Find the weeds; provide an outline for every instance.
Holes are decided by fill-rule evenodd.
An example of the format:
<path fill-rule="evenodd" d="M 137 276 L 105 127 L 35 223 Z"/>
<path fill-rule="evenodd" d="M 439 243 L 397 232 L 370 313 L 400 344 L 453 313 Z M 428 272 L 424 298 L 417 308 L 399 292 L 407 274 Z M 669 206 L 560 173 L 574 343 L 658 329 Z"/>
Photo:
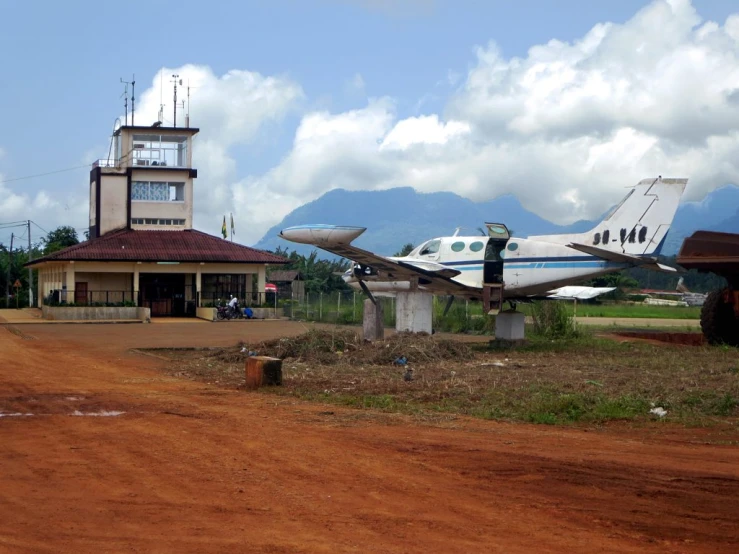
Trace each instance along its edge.
<path fill-rule="evenodd" d="M 699 346 L 692 347 L 611 341 L 587 334 L 558 340 L 537 336 L 515 349 L 496 351 L 455 341 L 442 341 L 436 337 L 400 335 L 374 344 L 356 343 L 354 336 L 323 331 L 264 344 L 293 355 L 283 362 L 283 386 L 265 389 L 264 393 L 290 396 L 365 410 L 406 413 L 425 417 L 435 414 L 467 415 L 480 418 L 556 425 L 626 421 L 662 420 L 701 425 L 739 416 L 739 381 L 737 377 L 736 350 Z M 171 351 L 171 374 L 234 389 L 244 382 L 244 363 L 240 347 L 213 351 Z M 402 378 L 407 367 L 391 363 L 400 354 L 405 355 L 414 371 L 410 382 Z M 664 418 L 649 412 L 657 406 L 667 411 Z"/>
<path fill-rule="evenodd" d="M 543 337 L 551 339 L 569 339 L 579 337 L 579 332 L 572 317 L 563 303 L 554 301 L 534 302 L 531 311 L 533 321 L 534 333 Z"/>

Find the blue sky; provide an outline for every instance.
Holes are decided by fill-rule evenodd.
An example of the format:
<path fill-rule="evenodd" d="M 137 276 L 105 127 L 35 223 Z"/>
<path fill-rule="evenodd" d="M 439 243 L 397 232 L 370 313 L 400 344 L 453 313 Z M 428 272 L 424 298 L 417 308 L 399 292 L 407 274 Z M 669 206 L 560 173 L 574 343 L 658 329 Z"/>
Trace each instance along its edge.
<path fill-rule="evenodd" d="M 574 45 L 601 23 L 611 22 L 628 30 L 639 10 L 654 10 L 652 32 L 658 37 L 677 24 L 677 34 L 690 31 L 682 43 L 664 44 L 652 36 L 661 57 L 639 69 L 646 75 L 660 71 L 671 50 L 683 44 L 699 44 L 729 69 L 737 58 L 736 44 L 725 38 L 705 42 L 697 29 L 707 21 L 715 21 L 721 33 L 732 36 L 726 19 L 739 8 L 729 0 L 655 2 L 633 1 L 530 1 L 336 0 L 251 2 L 131 1 L 124 4 L 93 2 L 13 2 L 3 7 L 5 25 L 0 37 L 4 78 L 0 92 L 3 120 L 0 130 L 0 181 L 84 164 L 104 156 L 114 119 L 123 113 L 120 79 L 136 74 L 138 98 L 154 85 L 161 68 L 205 67 L 212 77 L 201 89 L 216 90 L 225 74 L 236 69 L 267 79 L 274 77 L 292 91 L 281 105 L 255 123 L 254 129 L 218 145 L 217 106 L 199 104 L 198 91 L 193 89 L 192 117 L 211 146 L 196 186 L 219 188 L 214 206 L 203 193 L 196 208 L 196 226 L 217 234 L 217 214 L 248 204 L 240 213 L 244 242 L 253 243 L 288 210 L 343 183 L 325 176 L 343 174 L 347 188 L 385 188 L 406 183 L 426 191 L 448 189 L 478 200 L 512 191 L 517 172 L 508 169 L 501 184 L 484 182 L 492 167 L 484 165 L 528 139 L 523 156 L 542 157 L 530 145 L 547 140 L 545 153 L 574 138 L 560 128 L 547 130 L 525 118 L 499 125 L 501 115 L 488 110 L 502 95 L 494 86 L 518 88 L 515 57 L 523 64 L 546 63 L 559 67 L 551 57 L 572 55 L 552 47 L 538 59 L 529 50 L 554 39 Z M 49 228 L 63 223 L 86 226 L 86 168 L 45 177 L 0 183 L 0 221 L 30 218 Z M 643 150 L 639 169 L 650 169 L 650 137 L 659 141 L 660 153 L 681 158 L 675 169 L 693 170 L 689 160 L 703 152 L 695 145 L 712 137 L 731 137 L 731 130 L 710 128 L 687 149 L 675 151 L 681 141 L 673 124 L 653 122 L 644 128 L 611 116 L 605 132 L 601 122 L 580 130 L 581 147 L 602 153 L 602 149 Z M 597 202 L 586 193 L 594 175 L 555 175 L 551 178 L 561 180 L 554 217 L 564 221 L 600 212 L 622 189 Z M 435 124 L 443 137 L 420 150 L 423 140 L 404 138 L 393 153 L 358 155 L 367 144 L 345 125 L 348 120 L 375 131 L 377 144 L 415 126 L 415 132 L 428 133 Z M 340 156 L 327 156 L 324 167 L 303 167 L 295 133 L 303 128 L 306 146 L 319 154 L 332 147 L 313 138 L 318 127 L 356 147 Z M 627 64 L 631 58 L 611 45 L 579 55 L 577 68 L 603 63 L 606 68 Z M 734 169 L 720 174 L 698 169 L 709 183 L 695 189 L 694 197 L 734 179 Z M 443 176 L 447 185 L 431 180 L 412 180 L 428 167 Z M 732 143 L 704 147 L 728 157 L 736 146 Z M 221 174 L 212 162 L 216 155 L 227 157 L 230 169 Z M 491 64 L 507 75 L 504 84 L 494 82 Z M 533 105 L 539 96 L 529 93 L 515 105 Z M 309 174 L 316 180 L 295 185 L 295 176 Z M 166 115 L 171 115 L 171 89 L 165 89 Z M 480 51 L 490 53 L 493 43 L 499 60 L 490 62 Z M 541 211 L 534 190 L 526 206 Z M 643 83 L 633 70 L 618 78 Z M 444 124 L 460 122 L 459 132 L 443 131 Z M 576 96 L 560 96 L 555 102 L 563 106 Z M 465 145 L 452 144 L 451 136 L 464 136 Z M 680 103 L 664 117 L 677 118 Z M 215 119 L 198 118 L 200 108 Z M 493 79 L 489 86 L 478 86 L 483 78 Z M 685 62 L 706 65 L 705 59 Z M 264 190 L 277 191 L 273 200 Z M 574 153 L 572 163 L 584 163 Z M 613 186 L 607 178 L 599 187 Z M 457 155 L 463 146 L 469 154 Z"/>

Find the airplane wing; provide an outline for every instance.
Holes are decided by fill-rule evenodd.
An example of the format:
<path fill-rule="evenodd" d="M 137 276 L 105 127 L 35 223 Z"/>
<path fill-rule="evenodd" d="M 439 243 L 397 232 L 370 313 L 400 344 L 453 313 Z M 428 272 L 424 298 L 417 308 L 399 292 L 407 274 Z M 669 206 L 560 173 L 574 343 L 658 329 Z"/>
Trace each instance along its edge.
<path fill-rule="evenodd" d="M 434 262 L 417 260 L 412 263 L 378 255 L 352 245 L 352 241 L 364 232 L 367 228 L 359 227 L 324 225 L 302 225 L 285 229 L 280 232 L 280 236 L 289 241 L 313 245 L 359 264 L 357 276 L 366 281 L 405 281 L 416 279 L 423 290 L 443 294 L 462 294 L 481 290 L 466 286 L 451 279 L 462 272 Z"/>
<path fill-rule="evenodd" d="M 549 291 L 547 298 L 556 299 L 576 299 L 580 300 L 591 299 L 603 294 L 610 292 L 616 289 L 616 287 L 598 287 L 576 286 L 565 286 Z"/>
<path fill-rule="evenodd" d="M 576 243 L 568 243 L 568 247 L 612 262 L 621 263 L 625 263 L 657 271 L 668 272 L 676 272 L 677 269 L 658 263 L 654 257 L 641 257 L 623 253 L 611 251 L 593 246 Z"/>

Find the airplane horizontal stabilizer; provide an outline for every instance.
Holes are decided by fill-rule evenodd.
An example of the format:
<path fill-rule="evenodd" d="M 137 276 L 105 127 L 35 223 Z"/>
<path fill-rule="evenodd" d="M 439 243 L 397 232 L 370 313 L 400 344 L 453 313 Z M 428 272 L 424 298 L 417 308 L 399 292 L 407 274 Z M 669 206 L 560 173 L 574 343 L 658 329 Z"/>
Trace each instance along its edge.
<path fill-rule="evenodd" d="M 653 263 L 655 259 L 649 258 L 644 258 L 623 253 L 604 249 L 593 246 L 576 243 L 571 243 L 566 246 L 608 261 L 619 263 L 626 263 L 636 265 L 642 265 L 646 263 Z"/>
<path fill-rule="evenodd" d="M 598 287 L 576 286 L 565 286 L 549 291 L 547 298 L 556 299 L 578 299 L 580 300 L 591 299 L 603 294 L 613 291 L 617 287 Z"/>
<path fill-rule="evenodd" d="M 677 271 L 677 269 L 658 263 L 654 257 L 641 257 L 603 249 L 597 247 L 575 243 L 571 243 L 566 246 L 615 263 L 625 263 L 651 270 L 656 271 L 672 273 Z"/>
<path fill-rule="evenodd" d="M 679 271 L 678 269 L 658 263 L 654 262 L 655 263 L 647 263 L 640 266 L 646 269 L 662 272 L 669 273 L 675 273 Z"/>

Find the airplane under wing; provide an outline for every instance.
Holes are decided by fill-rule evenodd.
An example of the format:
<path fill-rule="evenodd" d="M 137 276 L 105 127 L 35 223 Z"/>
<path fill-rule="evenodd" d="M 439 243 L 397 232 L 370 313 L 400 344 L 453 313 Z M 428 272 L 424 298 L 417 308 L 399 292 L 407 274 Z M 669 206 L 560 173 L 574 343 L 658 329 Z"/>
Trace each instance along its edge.
<path fill-rule="evenodd" d="M 357 276 L 366 281 L 378 280 L 401 281 L 409 281 L 418 280 L 419 287 L 423 290 L 440 294 L 479 294 L 480 289 L 467 286 L 452 280 L 460 271 L 429 261 L 415 260 L 411 263 L 378 255 L 350 244 L 355 238 L 364 232 L 366 228 L 358 227 L 319 225 L 305 225 L 285 229 L 280 232 L 280 236 L 287 240 L 313 245 L 359 264 Z"/>
<path fill-rule="evenodd" d="M 610 292 L 616 289 L 616 287 L 599 287 L 577 286 L 565 286 L 549 291 L 547 298 L 556 299 L 575 299 L 582 300 L 591 299 L 603 294 Z"/>
<path fill-rule="evenodd" d="M 580 251 L 612 262 L 621 263 L 625 263 L 653 270 L 665 272 L 677 272 L 675 268 L 658 263 L 654 257 L 641 257 L 623 253 L 611 251 L 593 246 L 576 243 L 571 243 L 566 246 Z"/>

